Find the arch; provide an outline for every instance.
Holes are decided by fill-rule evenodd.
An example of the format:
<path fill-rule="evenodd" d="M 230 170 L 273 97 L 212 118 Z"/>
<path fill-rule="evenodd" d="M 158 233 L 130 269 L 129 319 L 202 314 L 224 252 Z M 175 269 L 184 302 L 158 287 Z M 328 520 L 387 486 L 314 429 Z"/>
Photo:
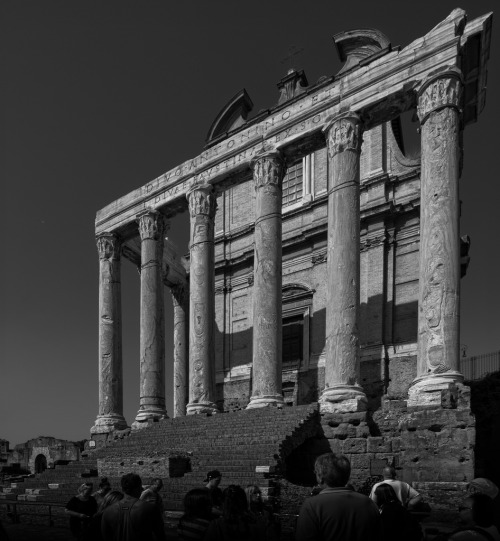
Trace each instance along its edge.
<path fill-rule="evenodd" d="M 43 454 L 38 454 L 35 459 L 34 464 L 35 473 L 41 473 L 47 469 L 47 459 L 45 455 Z"/>

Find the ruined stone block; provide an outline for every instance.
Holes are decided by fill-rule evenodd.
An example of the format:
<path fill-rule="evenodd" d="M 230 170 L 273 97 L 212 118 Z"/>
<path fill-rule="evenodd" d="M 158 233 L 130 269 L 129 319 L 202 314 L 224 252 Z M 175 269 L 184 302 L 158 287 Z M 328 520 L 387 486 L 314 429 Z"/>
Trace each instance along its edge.
<path fill-rule="evenodd" d="M 368 452 L 377 453 L 391 452 L 392 448 L 391 447 L 391 442 L 382 437 L 368 437 L 367 440 L 368 444 L 367 448 Z"/>
<path fill-rule="evenodd" d="M 354 453 L 365 453 L 367 449 L 367 440 L 363 438 L 349 438 L 343 441 L 343 451 L 345 454 Z"/>

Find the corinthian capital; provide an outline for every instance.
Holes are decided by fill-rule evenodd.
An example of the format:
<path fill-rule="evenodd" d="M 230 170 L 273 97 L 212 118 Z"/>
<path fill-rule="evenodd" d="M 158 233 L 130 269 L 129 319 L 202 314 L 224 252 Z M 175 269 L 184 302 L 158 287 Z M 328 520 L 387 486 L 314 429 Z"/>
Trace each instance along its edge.
<path fill-rule="evenodd" d="M 150 239 L 157 240 L 161 238 L 164 233 L 168 230 L 168 223 L 163 215 L 156 211 L 151 210 L 147 210 L 137 215 L 137 222 L 139 225 L 139 229 L 141 240 Z"/>
<path fill-rule="evenodd" d="M 190 214 L 193 218 L 199 215 L 205 215 L 212 219 L 214 217 L 217 206 L 216 199 L 212 186 L 208 184 L 194 185 L 186 196 L 188 200 Z"/>
<path fill-rule="evenodd" d="M 458 70 L 449 70 L 433 77 L 424 83 L 418 93 L 418 99 L 417 114 L 422 125 L 429 115 L 434 111 L 447 107 L 453 107 L 460 110 L 463 84 L 461 75 Z"/>
<path fill-rule="evenodd" d="M 99 259 L 104 260 L 119 260 L 120 258 L 121 241 L 117 235 L 112 233 L 102 233 L 96 237 L 96 241 L 99 257 Z"/>
<path fill-rule="evenodd" d="M 347 113 L 335 117 L 322 129 L 326 136 L 328 152 L 330 158 L 341 152 L 348 150 L 356 152 L 360 152 L 362 143 L 361 126 L 361 121 L 358 115 L 354 113 Z"/>
<path fill-rule="evenodd" d="M 255 183 L 255 188 L 270 186 L 280 186 L 284 176 L 284 164 L 280 154 L 277 152 L 269 152 L 256 156 L 252 162 L 253 176 Z"/>

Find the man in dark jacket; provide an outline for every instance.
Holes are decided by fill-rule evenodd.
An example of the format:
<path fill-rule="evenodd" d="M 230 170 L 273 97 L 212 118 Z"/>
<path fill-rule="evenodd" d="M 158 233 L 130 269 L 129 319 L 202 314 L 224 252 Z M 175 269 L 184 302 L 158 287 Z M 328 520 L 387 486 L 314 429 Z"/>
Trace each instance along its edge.
<path fill-rule="evenodd" d="M 358 541 L 382 541 L 382 529 L 380 515 L 377 507 L 371 499 L 346 487 L 350 476 L 350 462 L 346 456 L 330 453 L 317 457 L 315 464 L 315 473 L 322 490 L 315 496 L 310 497 L 303 503 L 298 519 L 296 533 L 296 541 L 337 541 L 341 540 Z"/>
<path fill-rule="evenodd" d="M 122 476 L 121 483 L 122 489 L 125 495 L 123 499 L 107 508 L 102 515 L 101 533 L 105 541 L 166 541 L 163 521 L 159 509 L 153 504 L 139 499 L 142 491 L 142 479 L 136 474 L 130 473 Z"/>

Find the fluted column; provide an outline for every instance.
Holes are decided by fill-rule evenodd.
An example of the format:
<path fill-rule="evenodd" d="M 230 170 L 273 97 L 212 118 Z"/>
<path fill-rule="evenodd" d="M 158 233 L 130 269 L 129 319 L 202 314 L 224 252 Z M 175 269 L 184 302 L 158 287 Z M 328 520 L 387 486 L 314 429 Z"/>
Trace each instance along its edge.
<path fill-rule="evenodd" d="M 361 411 L 366 409 L 366 397 L 359 383 L 359 349 L 360 245 L 359 231 L 360 227 L 360 156 L 362 140 L 361 122 L 358 116 L 352 112 L 334 117 L 324 129 L 327 141 L 328 159 L 328 216 L 327 281 L 325 367 L 325 388 L 320 399 L 321 411 L 331 412 L 340 411 Z"/>
<path fill-rule="evenodd" d="M 253 333 L 252 395 L 247 408 L 283 405 L 282 386 L 282 182 L 284 174 L 284 166 L 281 156 L 276 151 L 256 156 L 252 164 L 256 195 L 256 213 L 254 239 Z"/>
<path fill-rule="evenodd" d="M 188 414 L 206 413 L 211 414 L 218 412 L 215 402 L 215 353 L 214 349 L 215 313 L 214 242 L 214 220 L 216 208 L 216 201 L 213 189 L 209 184 L 195 185 L 187 194 L 191 223 L 190 262 L 190 270 L 189 337 L 189 402 L 186 410 Z"/>
<path fill-rule="evenodd" d="M 174 311 L 174 338 L 173 336 L 174 347 L 174 416 L 177 417 L 186 415 L 186 407 L 188 400 L 188 346 L 189 342 L 188 327 L 188 312 L 189 300 L 187 284 L 178 284 L 171 288 Z"/>
<path fill-rule="evenodd" d="M 442 73 L 425 82 L 418 94 L 418 114 L 421 125 L 421 174 L 420 243 L 418 338 L 417 376 L 409 392 L 410 406 L 427 402 L 431 394 L 450 383 L 464 380 L 459 367 L 460 251 L 459 220 L 460 132 L 461 128 L 460 111 L 462 88 L 461 74 L 456 69 Z"/>
<path fill-rule="evenodd" d="M 141 274 L 140 307 L 140 407 L 132 427 L 136 429 L 145 426 L 148 419 L 159 419 L 167 416 L 165 405 L 165 351 L 164 328 L 164 289 L 162 273 L 162 265 L 164 242 L 164 235 L 169 227 L 163 215 L 156 211 L 147 210 L 139 215 L 137 219 L 141 241 Z"/>
<path fill-rule="evenodd" d="M 121 247 L 120 240 L 115 234 L 103 233 L 96 238 L 100 269 L 99 278 L 99 411 L 95 424 L 91 429 L 91 434 L 101 434 L 108 433 L 116 429 L 123 429 L 127 426 L 123 413 L 122 341 L 121 330 L 121 270 L 120 253 Z"/>

